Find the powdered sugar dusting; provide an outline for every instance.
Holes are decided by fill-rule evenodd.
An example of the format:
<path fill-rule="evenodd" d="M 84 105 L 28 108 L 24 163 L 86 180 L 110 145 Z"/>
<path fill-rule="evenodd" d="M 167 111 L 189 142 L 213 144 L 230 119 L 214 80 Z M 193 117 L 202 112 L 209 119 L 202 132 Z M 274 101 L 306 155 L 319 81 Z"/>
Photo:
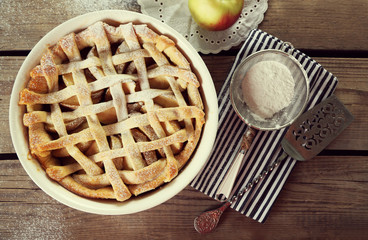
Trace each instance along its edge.
<path fill-rule="evenodd" d="M 140 9 L 139 5 L 134 1 L 123 1 L 119 0 L 103 1 L 94 1 L 92 4 L 90 1 L 80 0 L 74 0 L 70 1 L 70 4 L 62 4 L 67 6 L 64 7 L 70 7 L 70 11 L 76 11 L 77 9 L 82 10 L 83 8 L 84 12 L 87 8 L 89 12 L 101 10 L 112 9 L 119 9 L 130 10 L 138 12 Z"/>
<path fill-rule="evenodd" d="M 75 217 L 73 221 L 70 221 L 70 216 L 67 216 L 66 213 L 70 214 L 75 211 L 65 211 L 65 207 L 61 205 L 53 205 L 43 204 L 41 205 L 33 205 L 28 208 L 24 208 L 24 205 L 21 205 L 22 209 L 16 209 L 19 205 L 13 206 L 15 212 L 19 211 L 21 216 L 16 217 L 14 225 L 10 227 L 13 231 L 11 232 L 10 239 L 30 239 L 30 237 L 33 239 L 76 239 L 71 230 L 74 225 L 83 224 L 76 219 Z"/>
<path fill-rule="evenodd" d="M 122 1 L 118 0 L 104 1 L 98 1 L 72 0 L 67 2 L 61 1 L 41 1 L 36 4 L 36 7 L 34 1 L 25 1 L 1 0 L 0 3 L 3 11 L 0 17 L 2 25 L 2 36 L 4 40 L 0 42 L 0 48 L 8 50 L 14 49 L 29 50 L 40 40 L 40 36 L 42 36 L 50 30 L 60 24 L 74 17 L 84 14 L 88 12 L 111 9 L 115 9 L 128 10 L 136 12 L 140 12 L 140 7 L 135 0 L 133 1 Z M 17 41 L 9 41 L 9 39 L 17 39 Z M 33 11 L 23 11 L 30 8 Z M 44 26 L 46 22 L 49 26 Z M 35 31 L 35 27 L 39 30 Z M 49 16 L 55 16 L 52 18 Z M 40 32 L 42 30 L 45 32 Z"/>

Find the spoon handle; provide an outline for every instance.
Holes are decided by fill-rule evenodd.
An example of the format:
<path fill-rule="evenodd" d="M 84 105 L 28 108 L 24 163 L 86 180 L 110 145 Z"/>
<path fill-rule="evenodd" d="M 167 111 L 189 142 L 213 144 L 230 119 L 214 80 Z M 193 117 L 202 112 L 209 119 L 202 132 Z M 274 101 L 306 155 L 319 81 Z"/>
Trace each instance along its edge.
<path fill-rule="evenodd" d="M 208 233 L 215 229 L 219 221 L 221 216 L 226 209 L 231 205 L 233 201 L 236 201 L 236 197 L 229 199 L 230 194 L 236 177 L 242 161 L 245 155 L 245 153 L 250 147 L 256 134 L 256 130 L 250 127 L 249 126 L 247 130 L 243 136 L 241 144 L 241 149 L 236 158 L 233 162 L 222 183 L 219 189 L 216 193 L 216 197 L 218 200 L 219 195 L 225 195 L 226 201 L 219 207 L 215 209 L 204 212 L 194 219 L 194 227 L 196 231 L 203 234 Z"/>

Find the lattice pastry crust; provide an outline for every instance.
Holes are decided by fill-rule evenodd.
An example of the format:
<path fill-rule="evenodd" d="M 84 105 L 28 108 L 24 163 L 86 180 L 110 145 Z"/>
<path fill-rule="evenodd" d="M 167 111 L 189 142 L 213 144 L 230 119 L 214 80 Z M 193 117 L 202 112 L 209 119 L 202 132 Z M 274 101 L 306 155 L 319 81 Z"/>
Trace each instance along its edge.
<path fill-rule="evenodd" d="M 49 47 L 37 66 L 31 72 L 27 87 L 21 91 L 19 104 L 27 106 L 23 119 L 24 124 L 28 129 L 31 154 L 38 159 L 49 177 L 59 182 L 62 186 L 79 195 L 92 198 L 115 199 L 123 202 L 131 197 L 156 188 L 164 183 L 172 180 L 191 156 L 200 138 L 202 127 L 205 121 L 202 101 L 198 88 L 200 84 L 196 76 L 191 70 L 189 62 L 168 37 L 157 33 L 145 25 L 134 25 L 130 23 L 113 26 L 103 22 L 97 22 L 79 33 L 71 33 L 61 39 L 53 46 Z"/>

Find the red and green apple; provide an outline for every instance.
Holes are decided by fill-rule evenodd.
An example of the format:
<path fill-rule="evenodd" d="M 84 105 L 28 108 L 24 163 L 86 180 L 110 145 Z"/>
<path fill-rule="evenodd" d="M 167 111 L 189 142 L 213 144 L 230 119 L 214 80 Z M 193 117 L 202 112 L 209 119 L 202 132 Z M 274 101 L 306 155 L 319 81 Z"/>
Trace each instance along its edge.
<path fill-rule="evenodd" d="M 219 31 L 224 30 L 232 26 L 236 22 L 240 15 L 242 11 L 244 0 L 188 0 L 188 6 L 192 16 L 196 23 L 201 27 L 207 30 L 214 31 Z"/>

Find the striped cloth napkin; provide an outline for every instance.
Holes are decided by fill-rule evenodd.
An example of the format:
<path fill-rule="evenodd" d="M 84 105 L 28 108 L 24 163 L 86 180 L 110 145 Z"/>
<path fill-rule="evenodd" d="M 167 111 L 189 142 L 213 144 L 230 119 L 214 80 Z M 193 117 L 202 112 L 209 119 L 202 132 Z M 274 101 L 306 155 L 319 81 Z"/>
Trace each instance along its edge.
<path fill-rule="evenodd" d="M 211 197 L 215 199 L 215 193 L 232 162 L 235 158 L 239 150 L 242 137 L 247 129 L 247 125 L 237 116 L 231 105 L 229 93 L 230 80 L 233 74 L 235 69 L 241 61 L 249 55 L 260 50 L 267 49 L 277 49 L 290 53 L 299 61 L 306 71 L 309 79 L 310 89 L 310 96 L 306 107 L 306 111 L 332 94 L 337 85 L 337 78 L 323 68 L 322 66 L 312 59 L 279 39 L 256 28 L 250 32 L 238 54 L 231 70 L 218 96 L 219 114 L 219 127 L 215 144 L 210 157 L 201 171 L 191 183 L 191 186 Z M 296 160 L 289 157 L 276 168 L 254 187 L 235 202 L 230 207 L 251 218 L 264 224 L 272 206 L 296 163 Z M 236 194 L 264 170 L 283 153 L 280 142 L 288 129 L 282 129 L 277 131 L 258 131 L 249 150 L 247 151 L 232 191 L 231 196 Z"/>

